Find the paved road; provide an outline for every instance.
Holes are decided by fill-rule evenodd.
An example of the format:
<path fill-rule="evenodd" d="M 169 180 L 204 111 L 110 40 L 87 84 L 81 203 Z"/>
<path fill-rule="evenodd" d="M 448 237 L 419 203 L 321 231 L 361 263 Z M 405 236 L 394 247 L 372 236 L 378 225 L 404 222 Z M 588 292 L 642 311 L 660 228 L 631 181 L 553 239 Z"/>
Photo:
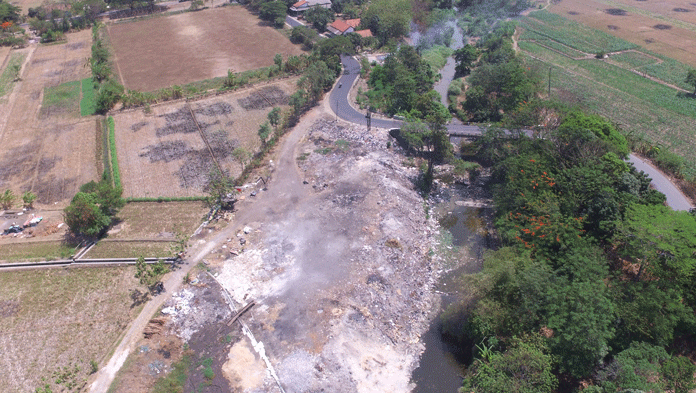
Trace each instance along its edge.
<path fill-rule="evenodd" d="M 348 93 L 360 74 L 360 63 L 352 57 L 343 55 L 341 59 L 344 66 L 344 73 L 330 94 L 330 107 L 338 117 L 347 121 L 360 124 L 366 124 L 365 113 L 358 112 L 350 103 Z M 678 188 L 661 172 L 636 156 L 631 154 L 628 161 L 634 164 L 637 169 L 644 172 L 650 176 L 652 180 L 651 184 L 659 191 L 667 196 L 667 204 L 675 210 L 688 210 L 693 208 L 690 202 Z M 481 135 L 481 127 L 460 124 L 451 124 L 447 126 L 450 135 Z M 373 118 L 371 123 L 373 127 L 384 128 L 397 128 L 403 125 L 403 121 Z"/>
<path fill-rule="evenodd" d="M 295 18 L 288 15 L 287 17 L 286 15 L 285 23 L 292 27 L 304 26 L 304 24 Z"/>

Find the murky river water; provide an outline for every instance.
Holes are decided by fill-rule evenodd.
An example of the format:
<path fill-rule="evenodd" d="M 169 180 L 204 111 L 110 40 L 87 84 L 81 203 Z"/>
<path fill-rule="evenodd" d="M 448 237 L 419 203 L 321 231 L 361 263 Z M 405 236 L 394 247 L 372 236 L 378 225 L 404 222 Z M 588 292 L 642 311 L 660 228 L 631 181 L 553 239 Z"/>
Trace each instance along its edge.
<path fill-rule="evenodd" d="M 444 233 L 451 236 L 451 245 L 446 250 L 449 270 L 441 279 L 436 288 L 441 295 L 441 312 L 448 306 L 459 299 L 464 289 L 458 279 L 462 274 L 479 272 L 482 267 L 481 257 L 487 245 L 485 233 L 487 216 L 490 212 L 486 209 L 462 206 L 460 200 L 452 197 L 452 201 L 439 204 L 434 211 Z M 456 393 L 461 384 L 465 363 L 470 360 L 470 354 L 444 340 L 441 334 L 442 320 L 438 317 L 432 321 L 429 330 L 421 337 L 427 348 L 421 356 L 419 367 L 413 372 L 412 381 L 416 383 L 415 393 Z"/>

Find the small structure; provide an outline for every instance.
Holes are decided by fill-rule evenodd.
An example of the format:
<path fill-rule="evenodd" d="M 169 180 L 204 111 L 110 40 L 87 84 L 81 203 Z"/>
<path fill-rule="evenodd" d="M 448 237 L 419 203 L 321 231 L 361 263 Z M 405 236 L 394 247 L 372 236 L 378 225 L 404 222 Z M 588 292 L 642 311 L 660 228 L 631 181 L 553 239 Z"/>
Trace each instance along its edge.
<path fill-rule="evenodd" d="M 354 32 L 359 35 L 364 38 L 371 37 L 373 36 L 371 32 L 371 30 L 367 29 L 363 30 L 360 30 Z"/>
<path fill-rule="evenodd" d="M 313 7 L 317 7 L 330 8 L 332 4 L 330 0 L 300 0 L 291 6 L 289 10 L 295 15 L 303 12 Z"/>
<path fill-rule="evenodd" d="M 332 35 L 336 36 L 341 35 L 345 35 L 352 32 L 355 32 L 355 30 L 360 24 L 360 19 L 351 19 L 349 20 L 337 20 L 328 25 L 327 29 Z"/>

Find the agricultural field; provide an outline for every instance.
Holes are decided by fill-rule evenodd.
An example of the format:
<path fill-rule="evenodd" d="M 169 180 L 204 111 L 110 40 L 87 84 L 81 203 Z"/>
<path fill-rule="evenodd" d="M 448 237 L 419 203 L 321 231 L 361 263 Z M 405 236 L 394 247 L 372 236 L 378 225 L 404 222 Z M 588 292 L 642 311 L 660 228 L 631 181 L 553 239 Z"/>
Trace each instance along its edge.
<path fill-rule="evenodd" d="M 82 184 L 99 178 L 96 153 L 96 125 L 94 119 L 80 118 L 79 105 L 80 80 L 90 77 L 90 71 L 84 61 L 90 56 L 91 34 L 89 30 L 67 34 L 67 43 L 33 46 L 12 52 L 12 56 L 18 53 L 25 57 L 21 81 L 15 82 L 14 89 L 10 94 L 12 98 L 0 101 L 0 189 L 11 189 L 17 194 L 30 190 L 38 196 L 37 206 L 48 205 L 59 208 L 66 205 Z"/>
<path fill-rule="evenodd" d="M 141 301 L 137 291 L 143 291 L 134 277 L 135 268 L 131 266 L 114 268 L 80 268 L 3 272 L 0 277 L 0 345 L 0 391 L 8 393 L 30 392 L 49 383 L 53 392 L 64 391 L 79 391 L 92 368 L 91 361 L 102 364 L 130 321 L 138 314 L 141 308 Z M 59 375 L 64 382 L 57 384 Z M 75 387 L 66 390 L 70 384 Z"/>
<path fill-rule="evenodd" d="M 108 236 L 92 248 L 84 257 L 89 258 L 128 257 L 171 257 L 177 241 L 182 236 L 189 237 L 201 223 L 209 210 L 202 201 L 196 202 L 130 202 L 116 216 L 116 224 L 108 231 Z"/>
<path fill-rule="evenodd" d="M 261 124 L 266 120 L 268 112 L 275 106 L 286 109 L 288 97 L 296 90 L 297 77 L 283 80 L 193 102 L 178 102 L 153 106 L 150 114 L 142 110 L 128 111 L 114 114 L 116 133 L 116 146 L 121 177 L 125 197 L 171 197 L 204 196 L 209 174 L 217 167 L 235 177 L 242 172 L 242 164 L 232 156 L 232 151 L 239 146 L 251 153 L 257 152 L 261 144 L 257 132 Z"/>
<path fill-rule="evenodd" d="M 643 47 L 648 50 L 677 60 L 696 68 L 696 6 L 693 0 L 675 0 L 667 2 L 655 2 L 628 0 L 562 0 L 549 7 L 550 12 L 575 21 Z"/>
<path fill-rule="evenodd" d="M 570 103 L 584 106 L 607 117 L 620 125 L 627 132 L 647 137 L 651 141 L 672 147 L 676 153 L 684 156 L 692 165 L 696 164 L 696 136 L 693 129 L 693 124 L 696 118 L 696 106 L 683 80 L 689 67 L 683 63 L 643 49 L 635 45 L 597 30 L 585 34 L 587 27 L 541 10 L 521 20 L 520 26 L 524 29 L 518 44 L 523 53 L 530 57 L 528 61 L 546 76 L 551 66 L 551 96 Z M 594 58 L 592 50 L 605 51 L 616 51 L 603 60 Z M 559 50 L 560 45 L 576 51 L 582 51 L 587 56 L 577 57 L 567 51 Z"/>
<path fill-rule="evenodd" d="M 126 88 L 141 91 L 151 91 L 166 87 L 227 75 L 228 70 L 240 72 L 272 65 L 274 56 L 279 53 L 285 57 L 302 54 L 300 48 L 293 44 L 280 32 L 269 26 L 260 26 L 259 18 L 240 6 L 229 6 L 195 12 L 189 12 L 176 15 L 108 25 L 109 39 L 115 58 L 120 81 Z"/>

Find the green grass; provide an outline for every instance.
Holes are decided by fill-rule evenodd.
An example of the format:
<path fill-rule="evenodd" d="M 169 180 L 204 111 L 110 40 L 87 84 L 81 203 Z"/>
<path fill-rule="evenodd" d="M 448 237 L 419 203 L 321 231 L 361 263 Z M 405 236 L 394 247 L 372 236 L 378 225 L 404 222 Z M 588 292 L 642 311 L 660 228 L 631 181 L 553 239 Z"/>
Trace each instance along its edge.
<path fill-rule="evenodd" d="M 527 58 L 528 64 L 543 69 L 548 69 L 549 65 L 553 65 L 551 82 L 552 88 L 552 97 L 583 106 L 594 112 L 598 113 L 619 124 L 624 131 L 645 137 L 655 143 L 670 147 L 676 152 L 686 158 L 691 167 L 696 166 L 696 147 L 693 143 L 696 114 L 696 100 L 673 89 L 601 60 L 594 59 L 590 60 L 575 61 L 531 42 L 519 42 L 520 49 L 538 59 Z"/>
<path fill-rule="evenodd" d="M 155 383 L 151 391 L 153 393 L 183 393 L 185 385 L 192 362 L 191 355 L 190 353 L 185 353 L 182 359 L 178 362 L 172 364 L 172 371 L 168 374 L 158 379 Z"/>
<path fill-rule="evenodd" d="M 453 50 L 449 48 L 444 46 L 439 45 L 431 48 L 425 51 L 422 56 L 425 61 L 430 65 L 433 70 L 438 70 L 442 69 L 445 65 L 448 57 L 452 54 Z"/>
<path fill-rule="evenodd" d="M 570 57 L 577 58 L 581 58 L 587 55 L 583 52 L 579 51 L 552 39 L 537 32 L 529 30 L 525 30 L 520 36 L 520 41 L 531 40 L 535 41 L 544 46 L 548 47 L 557 51 Z"/>
<path fill-rule="evenodd" d="M 81 81 L 71 81 L 57 86 L 45 88 L 41 112 L 46 113 L 50 113 L 56 111 L 63 113 L 77 113 L 79 106 L 81 85 Z"/>
<path fill-rule="evenodd" d="M 74 248 L 58 241 L 56 242 L 38 242 L 26 243 L 6 244 L 0 245 L 0 261 L 8 262 L 29 261 L 64 259 L 69 257 L 74 253 Z"/>
<path fill-rule="evenodd" d="M 0 96 L 3 96 L 11 91 L 12 86 L 15 80 L 16 75 L 15 71 L 16 67 L 21 66 L 25 58 L 25 54 L 21 53 L 13 53 L 11 56 L 5 69 L 0 76 Z"/>
<path fill-rule="evenodd" d="M 82 93 L 82 98 L 80 102 L 80 108 L 81 116 L 90 116 L 96 114 L 96 101 L 95 99 L 96 93 L 93 82 L 91 78 L 86 78 L 81 81 Z"/>
<path fill-rule="evenodd" d="M 115 187 L 122 188 L 122 185 L 120 177 L 117 154 L 115 138 L 115 123 L 113 117 L 109 116 L 107 120 L 108 131 L 109 141 L 109 148 L 111 160 L 110 160 L 113 179 Z"/>
<path fill-rule="evenodd" d="M 145 257 L 166 258 L 172 256 L 172 250 L 176 243 L 172 242 L 120 241 L 101 241 L 86 253 L 85 258 L 136 258 L 141 256 Z"/>
<path fill-rule="evenodd" d="M 611 56 L 611 60 L 621 64 L 624 68 L 638 69 L 647 66 L 656 64 L 659 60 L 644 53 L 637 51 L 632 51 L 616 54 Z"/>
<path fill-rule="evenodd" d="M 570 47 L 586 53 L 611 52 L 636 48 L 637 45 L 573 21 L 567 19 L 555 14 L 543 10 L 530 13 L 528 17 L 521 20 L 520 25 L 528 30 L 566 45 Z"/>

